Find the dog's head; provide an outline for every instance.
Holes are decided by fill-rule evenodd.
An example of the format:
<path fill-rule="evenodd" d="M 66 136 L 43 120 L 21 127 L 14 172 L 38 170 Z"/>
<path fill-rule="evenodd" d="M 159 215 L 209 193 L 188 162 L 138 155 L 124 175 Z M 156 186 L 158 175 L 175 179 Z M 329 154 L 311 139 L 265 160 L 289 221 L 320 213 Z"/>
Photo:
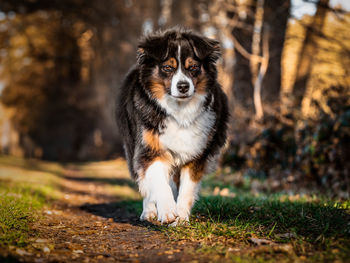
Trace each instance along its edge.
<path fill-rule="evenodd" d="M 202 36 L 191 31 L 172 29 L 167 31 L 153 34 L 146 37 L 139 43 L 137 56 L 141 72 L 140 78 L 148 94 L 155 99 L 161 100 L 165 97 L 180 102 L 185 101 L 189 101 L 197 95 L 206 95 L 209 91 L 212 82 L 216 81 L 217 73 L 215 64 L 220 55 L 220 49 L 219 42 Z"/>

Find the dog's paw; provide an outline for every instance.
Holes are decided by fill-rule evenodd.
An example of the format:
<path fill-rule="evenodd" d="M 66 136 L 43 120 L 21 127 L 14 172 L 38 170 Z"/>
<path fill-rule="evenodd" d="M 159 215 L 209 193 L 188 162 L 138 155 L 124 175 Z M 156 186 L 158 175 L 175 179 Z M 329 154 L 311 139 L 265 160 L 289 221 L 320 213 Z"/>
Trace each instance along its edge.
<path fill-rule="evenodd" d="M 179 221 L 184 222 L 188 222 L 189 220 L 190 212 L 188 208 L 177 205 L 176 209 L 179 220 Z"/>
<path fill-rule="evenodd" d="M 173 204 L 169 203 L 167 204 L 161 204 L 157 203 L 158 221 L 159 221 L 163 224 L 169 224 L 175 221 L 177 217 L 176 208 L 175 202 Z"/>
<path fill-rule="evenodd" d="M 175 221 L 168 226 L 172 227 L 181 226 L 189 225 L 189 219 L 187 218 L 188 219 L 184 218 L 186 219 L 178 217 L 177 217 Z"/>
<path fill-rule="evenodd" d="M 144 208 L 142 213 L 140 217 L 140 220 L 143 221 L 151 221 L 156 219 L 157 217 L 157 210 L 155 204 L 148 204 L 146 208 Z"/>

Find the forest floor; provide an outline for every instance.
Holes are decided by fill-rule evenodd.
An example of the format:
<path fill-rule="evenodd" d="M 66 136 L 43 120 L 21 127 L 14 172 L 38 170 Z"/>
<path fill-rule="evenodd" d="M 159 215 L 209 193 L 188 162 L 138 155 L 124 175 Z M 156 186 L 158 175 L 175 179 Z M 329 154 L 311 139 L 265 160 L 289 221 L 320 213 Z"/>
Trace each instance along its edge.
<path fill-rule="evenodd" d="M 0 262 L 277 262 L 349 262 L 350 254 L 350 202 L 331 200 L 322 197 L 302 195 L 252 193 L 246 185 L 239 189 L 224 183 L 215 176 L 210 176 L 204 181 L 201 197 L 194 209 L 190 224 L 175 228 L 142 222 L 138 219 L 142 209 L 142 202 L 135 185 L 129 177 L 125 161 L 121 159 L 113 161 L 76 164 L 61 164 L 0 156 Z"/>

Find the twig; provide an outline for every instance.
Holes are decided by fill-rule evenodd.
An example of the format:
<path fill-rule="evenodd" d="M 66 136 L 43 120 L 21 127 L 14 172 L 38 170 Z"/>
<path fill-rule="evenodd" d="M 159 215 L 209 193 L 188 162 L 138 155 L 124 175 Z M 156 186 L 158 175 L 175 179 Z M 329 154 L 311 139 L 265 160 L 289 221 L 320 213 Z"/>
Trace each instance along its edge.
<path fill-rule="evenodd" d="M 238 52 L 244 57 L 249 60 L 253 59 L 253 58 L 260 62 L 264 61 L 263 60 L 263 57 L 255 55 L 254 55 L 248 52 L 239 42 L 232 33 L 232 39 L 234 43 L 234 45 Z"/>
<path fill-rule="evenodd" d="M 259 73 L 256 79 L 254 87 L 254 103 L 256 114 L 256 119 L 260 120 L 261 119 L 263 118 L 264 114 L 262 104 L 261 95 L 262 83 L 268 67 L 269 59 L 269 30 L 267 26 L 265 29 L 263 41 L 263 58 L 260 66 Z"/>

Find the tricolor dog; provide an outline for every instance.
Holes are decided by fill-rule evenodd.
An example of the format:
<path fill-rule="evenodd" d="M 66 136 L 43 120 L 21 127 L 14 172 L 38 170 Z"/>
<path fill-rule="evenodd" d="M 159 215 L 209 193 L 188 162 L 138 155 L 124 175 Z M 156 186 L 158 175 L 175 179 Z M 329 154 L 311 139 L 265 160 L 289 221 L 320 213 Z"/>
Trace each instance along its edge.
<path fill-rule="evenodd" d="M 148 35 L 140 41 L 137 54 L 137 63 L 127 75 L 118 96 L 117 115 L 118 126 L 123 137 L 126 157 L 131 175 L 136 179 L 140 192 L 143 197 L 143 209 L 141 220 L 151 220 L 156 219 L 164 224 L 184 222 L 189 220 L 191 209 L 197 197 L 201 180 L 204 174 L 209 172 L 214 167 L 221 148 L 225 144 L 228 116 L 227 99 L 217 81 L 216 61 L 220 56 L 219 42 L 202 36 L 191 31 L 179 29 L 171 29 L 166 31 Z"/>

